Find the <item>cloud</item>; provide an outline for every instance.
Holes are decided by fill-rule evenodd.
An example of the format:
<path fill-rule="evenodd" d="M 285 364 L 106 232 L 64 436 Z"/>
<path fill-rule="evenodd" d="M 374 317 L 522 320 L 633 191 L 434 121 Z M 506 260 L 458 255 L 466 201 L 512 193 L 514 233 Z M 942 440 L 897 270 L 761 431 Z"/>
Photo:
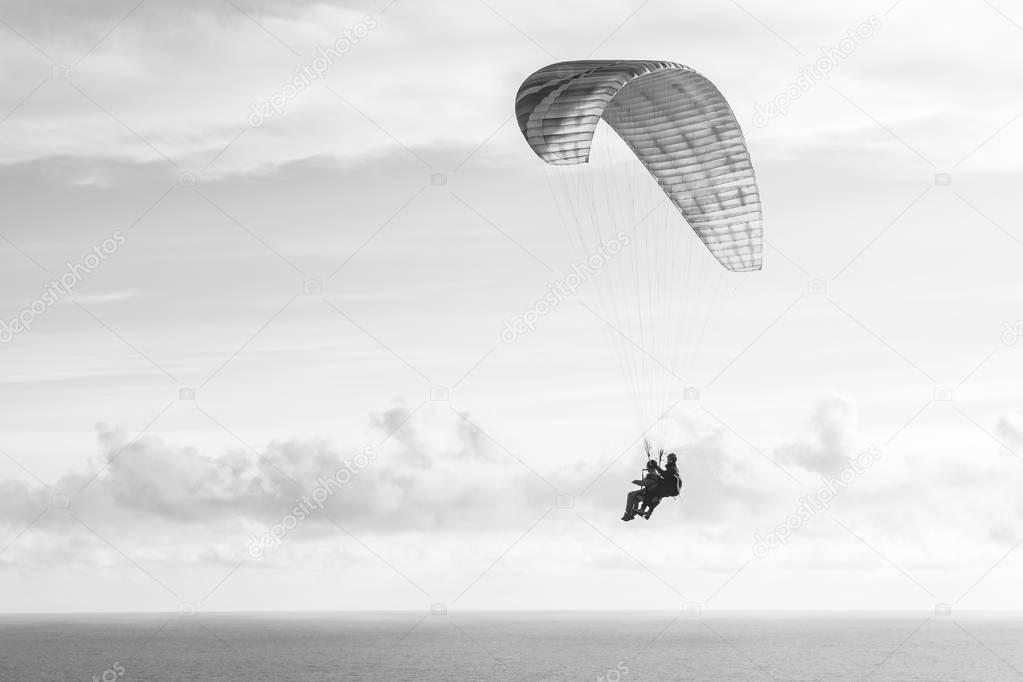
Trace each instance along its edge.
<path fill-rule="evenodd" d="M 800 495 L 769 461 L 700 413 L 676 415 L 675 447 L 684 481 L 681 499 L 664 501 L 652 523 L 623 529 L 616 520 L 643 458 L 642 452 L 553 460 L 510 451 L 483 418 L 430 404 L 414 409 L 401 402 L 370 416 L 373 443 L 342 446 L 324 439 L 273 441 L 257 451 L 238 448 L 212 454 L 153 435 L 132 440 L 118 429 L 97 425 L 99 455 L 91 465 L 67 473 L 51 486 L 21 481 L 0 481 L 0 548 L 0 568 L 94 567 L 121 564 L 124 555 L 147 567 L 226 568 L 246 559 L 256 567 L 341 566 L 361 570 L 377 561 L 363 543 L 401 564 L 423 562 L 439 570 L 447 556 L 462 556 L 469 547 L 486 545 L 499 553 L 511 541 L 546 518 L 525 556 L 547 557 L 555 546 L 572 556 L 588 557 L 596 571 L 626 568 L 586 525 L 624 533 L 651 552 L 661 533 L 677 529 L 695 542 L 707 543 L 703 555 L 711 564 L 748 549 L 749 537 L 786 519 Z M 1018 486 L 1014 467 L 978 472 L 925 458 L 920 462 L 885 455 L 883 475 L 865 475 L 842 494 L 840 514 L 852 527 L 884 544 L 928 532 L 938 518 L 974 518 L 1000 541 L 1014 534 L 1019 507 L 1012 493 Z M 856 418 L 850 402 L 831 395 L 816 403 L 808 420 L 810 434 L 786 440 L 773 451 L 780 463 L 819 473 L 831 472 L 853 448 Z M 250 555 L 253 540 L 286 523 L 301 503 L 307 512 L 269 551 Z M 818 520 L 799 532 L 808 538 L 831 537 L 832 527 Z M 965 480 L 988 495 L 967 497 L 950 495 Z M 895 499 L 906 520 L 896 529 L 887 524 Z M 574 494 L 572 510 L 554 509 L 560 493 Z M 928 546 L 947 543 L 947 532 L 927 534 Z M 929 560 L 929 549 L 921 548 L 907 563 Z M 814 550 L 804 544 L 806 565 L 814 564 Z"/>
<path fill-rule="evenodd" d="M 556 504 L 558 494 L 574 494 L 574 509 L 587 518 L 617 517 L 638 459 L 623 457 L 609 464 L 599 458 L 536 464 L 511 452 L 476 425 L 474 417 L 431 406 L 415 410 L 401 402 L 370 418 L 378 443 L 345 447 L 324 439 L 273 441 L 257 453 L 239 448 L 213 455 L 151 435 L 131 440 L 123 432 L 101 424 L 96 427 L 100 455 L 90 466 L 67 473 L 49 487 L 18 481 L 0 481 L 0 526 L 14 534 L 29 527 L 31 531 L 0 557 L 4 563 L 30 561 L 36 551 L 46 555 L 85 545 L 70 540 L 94 534 L 173 561 L 242 552 L 246 537 L 257 536 L 295 514 L 300 505 L 307 512 L 287 539 L 314 548 L 316 542 L 337 535 L 341 527 L 359 536 L 452 535 L 521 531 Z M 712 525 L 737 515 L 754 513 L 774 494 L 762 484 L 768 465 L 734 448 L 720 427 L 683 419 L 688 434 L 678 452 L 685 483 L 680 512 L 693 521 Z"/>
<path fill-rule="evenodd" d="M 73 302 L 81 304 L 98 304 L 120 302 L 140 296 L 141 292 L 136 289 L 124 289 L 120 290 L 89 294 L 82 294 L 74 296 Z"/>
<path fill-rule="evenodd" d="M 379 532 L 426 531 L 463 528 L 491 528 L 515 523 L 554 502 L 554 490 L 544 479 L 509 456 L 468 421 L 452 417 L 439 427 L 410 424 L 412 413 L 402 404 L 373 418 L 385 445 L 345 448 L 324 440 L 272 441 L 260 453 L 237 449 L 209 456 L 190 446 L 171 445 L 156 435 L 128 441 L 124 433 L 101 424 L 96 428 L 102 457 L 88 469 L 65 474 L 50 490 L 12 481 L 1 482 L 0 524 L 27 525 L 52 502 L 54 493 L 68 495 L 71 512 L 97 528 L 158 523 L 181 525 L 232 523 L 276 523 L 299 499 L 332 480 L 319 522 L 322 527 L 332 518 L 354 528 Z"/>
<path fill-rule="evenodd" d="M 429 149 L 437 146 L 521 144 L 515 137 L 495 134 L 509 115 L 509 98 L 525 75 L 547 62 L 584 55 L 600 43 L 599 58 L 631 54 L 681 60 L 721 80 L 741 117 L 798 75 L 785 50 L 773 52 L 754 70 L 729 44 L 752 38 L 767 46 L 774 38 L 745 21 L 734 7 L 692 8 L 645 6 L 634 15 L 631 3 L 555 3 L 526 10 L 506 1 L 465 7 L 398 3 L 378 16 L 380 26 L 329 69 L 328 75 L 288 103 L 286 113 L 256 130 L 247 126 L 250 108 L 280 92 L 300 68 L 368 14 L 378 14 L 387 3 L 248 2 L 243 13 L 229 3 L 149 1 L 134 9 L 128 3 L 36 3 L 18 0 L 5 11 L 5 20 L 27 40 L 11 39 L 0 52 L 0 65 L 13 76 L 7 109 L 32 94 L 5 123 L 7 161 L 24 162 L 67 155 L 143 164 L 162 163 L 164 154 L 184 169 L 209 168 L 207 175 L 261 172 L 322 154 L 347 159 L 398 148 L 396 140 L 437 164 Z M 980 112 L 952 97 L 939 103 L 950 68 L 968 70 L 977 93 L 1007 92 L 1009 61 L 980 74 L 973 66 L 977 44 L 968 40 L 945 46 L 940 70 L 918 59 L 928 32 L 918 30 L 895 41 L 895 25 L 842 66 L 841 78 L 854 81 L 856 97 L 883 111 L 886 123 L 905 121 L 937 150 L 958 142 L 957 132 L 989 117 L 1003 123 L 1012 112 Z M 863 144 L 863 116 L 839 97 L 814 96 L 798 103 L 789 125 L 779 122 L 753 135 L 780 151 L 798 142 L 814 148 L 837 131 Z M 764 7 L 750 8 L 812 54 L 811 42 L 842 37 L 829 14 Z M 35 91 L 54 61 L 73 64 L 70 82 L 57 76 Z M 901 159 L 902 146 L 877 131 L 876 143 L 890 150 L 888 158 Z M 864 20 L 873 8 L 864 2 L 847 14 L 849 28 Z M 679 30 L 683 31 L 685 50 L 678 51 Z M 941 15 L 924 20 L 948 23 Z M 920 76 L 927 64 L 932 78 Z M 949 117 L 964 123 L 949 127 Z M 573 21 L 584 12 L 587 22 Z"/>
<path fill-rule="evenodd" d="M 854 454 L 854 439 L 856 424 L 855 410 L 850 402 L 838 396 L 829 396 L 819 400 L 809 423 L 811 434 L 775 448 L 775 455 L 781 463 L 793 464 L 811 472 L 832 476 L 839 473 L 850 457 Z"/>
<path fill-rule="evenodd" d="M 683 475 L 682 511 L 687 518 L 705 522 L 721 521 L 728 516 L 755 513 L 764 506 L 773 495 L 764 483 L 766 479 L 756 472 L 763 462 L 749 459 L 747 454 L 730 448 L 724 431 L 717 429 L 702 433 L 677 450 L 680 469 Z M 669 500 L 661 504 L 671 504 Z"/>
<path fill-rule="evenodd" d="M 1009 413 L 999 417 L 995 427 L 996 432 L 1000 439 L 1007 445 L 1013 448 L 1023 447 L 1023 416 L 1019 413 Z"/>

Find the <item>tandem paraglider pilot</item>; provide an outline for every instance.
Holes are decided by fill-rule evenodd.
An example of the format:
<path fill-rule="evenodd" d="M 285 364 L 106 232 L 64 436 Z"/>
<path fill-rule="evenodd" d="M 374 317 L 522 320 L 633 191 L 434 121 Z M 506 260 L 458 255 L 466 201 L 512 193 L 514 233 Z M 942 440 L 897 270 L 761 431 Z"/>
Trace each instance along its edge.
<path fill-rule="evenodd" d="M 677 458 L 674 453 L 670 453 L 667 458 L 667 464 L 663 469 L 652 459 L 648 460 L 646 467 L 646 476 L 642 479 L 633 481 L 634 485 L 639 485 L 640 489 L 628 493 L 625 513 L 622 518 L 623 521 L 632 521 L 637 514 L 648 520 L 657 506 L 664 497 L 674 497 L 680 494 L 681 480 L 677 464 Z"/>

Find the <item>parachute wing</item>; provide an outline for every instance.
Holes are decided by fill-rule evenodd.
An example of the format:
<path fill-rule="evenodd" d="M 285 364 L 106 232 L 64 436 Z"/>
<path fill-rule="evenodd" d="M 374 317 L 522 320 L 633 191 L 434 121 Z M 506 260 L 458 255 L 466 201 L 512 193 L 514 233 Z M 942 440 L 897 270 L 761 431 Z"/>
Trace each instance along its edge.
<path fill-rule="evenodd" d="M 587 60 L 555 63 L 533 73 L 521 84 L 516 99 L 516 114 L 521 131 L 534 152 L 547 163 L 561 165 L 588 163 L 593 134 L 600 120 L 606 121 L 639 158 L 711 253 L 726 269 L 740 273 L 762 269 L 762 220 L 760 200 L 752 163 L 738 122 L 722 94 L 708 79 L 688 67 L 667 61 Z"/>

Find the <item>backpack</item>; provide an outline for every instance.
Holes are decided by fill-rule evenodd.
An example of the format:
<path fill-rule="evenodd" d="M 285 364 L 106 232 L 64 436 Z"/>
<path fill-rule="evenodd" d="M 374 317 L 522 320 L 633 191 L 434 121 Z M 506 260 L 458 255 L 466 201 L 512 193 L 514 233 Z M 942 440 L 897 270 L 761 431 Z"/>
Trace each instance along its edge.
<path fill-rule="evenodd" d="M 659 486 L 659 494 L 663 497 L 674 497 L 679 495 L 681 491 L 681 479 L 678 473 L 670 476 L 664 477 Z"/>

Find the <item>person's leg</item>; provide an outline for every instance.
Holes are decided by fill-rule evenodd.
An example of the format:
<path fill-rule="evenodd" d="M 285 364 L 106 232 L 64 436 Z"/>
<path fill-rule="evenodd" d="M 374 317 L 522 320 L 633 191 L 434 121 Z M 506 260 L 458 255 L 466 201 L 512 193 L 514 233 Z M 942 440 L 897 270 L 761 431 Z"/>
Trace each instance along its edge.
<path fill-rule="evenodd" d="M 646 489 L 643 492 L 640 507 L 637 514 L 642 515 L 646 515 L 647 512 L 655 506 L 657 497 L 653 489 Z"/>
<path fill-rule="evenodd" d="M 636 510 L 637 515 L 643 516 L 650 504 L 651 496 L 649 490 L 642 490 L 640 494 L 637 505 Z"/>
<path fill-rule="evenodd" d="M 635 496 L 633 506 L 633 514 L 637 514 L 640 513 L 640 509 L 645 505 L 646 501 L 646 490 L 638 490 L 634 492 Z"/>
<path fill-rule="evenodd" d="M 655 508 L 660 504 L 661 498 L 655 497 L 647 503 L 647 508 L 644 514 L 644 518 L 649 519 L 651 516 Z"/>
<path fill-rule="evenodd" d="M 630 519 L 636 515 L 636 508 L 642 491 L 633 491 L 627 494 L 627 503 L 624 518 L 628 518 Z"/>

